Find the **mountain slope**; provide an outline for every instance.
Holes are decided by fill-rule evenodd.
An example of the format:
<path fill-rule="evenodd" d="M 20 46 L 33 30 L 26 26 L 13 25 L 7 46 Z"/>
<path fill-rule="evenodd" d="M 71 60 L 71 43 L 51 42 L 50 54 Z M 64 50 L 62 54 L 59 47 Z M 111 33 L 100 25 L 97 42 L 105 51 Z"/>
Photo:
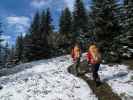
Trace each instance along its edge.
<path fill-rule="evenodd" d="M 63 56 L 61 57 L 60 57 L 52 59 L 39 61 L 35 62 L 31 62 L 31 63 L 18 66 L 16 67 L 23 67 L 25 68 L 25 66 L 30 65 L 30 67 L 25 69 L 22 69 L 24 70 L 15 74 L 12 74 L 8 76 L 1 77 L 0 82 L 4 89 L 0 90 L 0 100 L 44 100 L 97 100 L 97 99 L 88 86 L 84 81 L 75 77 L 67 72 L 67 67 L 68 67 L 72 64 L 71 60 L 69 56 Z"/>

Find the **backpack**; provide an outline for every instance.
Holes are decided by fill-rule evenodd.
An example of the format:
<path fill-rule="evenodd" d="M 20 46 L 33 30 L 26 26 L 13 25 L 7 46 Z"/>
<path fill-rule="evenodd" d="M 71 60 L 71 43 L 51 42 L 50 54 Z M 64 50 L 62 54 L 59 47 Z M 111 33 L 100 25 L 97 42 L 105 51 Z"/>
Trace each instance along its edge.
<path fill-rule="evenodd" d="M 94 62 L 100 63 L 101 61 L 101 54 L 97 54 L 94 59 L 96 61 Z"/>

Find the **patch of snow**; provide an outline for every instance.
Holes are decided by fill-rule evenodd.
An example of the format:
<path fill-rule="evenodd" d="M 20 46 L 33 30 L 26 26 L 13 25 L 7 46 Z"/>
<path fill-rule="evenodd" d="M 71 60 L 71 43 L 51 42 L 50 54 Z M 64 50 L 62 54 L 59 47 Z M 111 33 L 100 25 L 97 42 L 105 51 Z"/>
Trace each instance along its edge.
<path fill-rule="evenodd" d="M 133 49 L 130 48 L 129 50 L 133 53 Z"/>
<path fill-rule="evenodd" d="M 93 94 L 87 83 L 80 79 L 68 73 L 67 69 L 72 63 L 72 59 L 71 61 L 70 56 L 61 56 L 63 57 L 53 58 L 53 59 L 37 61 L 25 64 L 19 65 L 21 66 L 16 66 L 17 70 L 22 70 L 19 72 L 20 71 L 15 71 L 18 73 L 14 74 L 11 74 L 7 76 L 4 76 L 0 78 L 0 84 L 4 87 L 2 88 L 4 89 L 0 90 L 0 100 L 44 100 L 97 100 L 96 96 Z"/>
<path fill-rule="evenodd" d="M 122 99 L 123 100 L 133 100 L 133 78 L 132 80 L 133 75 L 133 71 L 129 71 L 127 67 L 128 66 L 122 65 L 115 65 L 111 66 L 107 65 L 101 65 L 99 73 L 101 78 L 101 80 L 106 82 L 112 87 L 113 91 L 117 93 Z"/>
<path fill-rule="evenodd" d="M 123 48 L 128 48 L 128 46 L 123 46 Z"/>
<path fill-rule="evenodd" d="M 131 57 L 131 53 L 123 53 L 122 55 L 126 57 Z"/>

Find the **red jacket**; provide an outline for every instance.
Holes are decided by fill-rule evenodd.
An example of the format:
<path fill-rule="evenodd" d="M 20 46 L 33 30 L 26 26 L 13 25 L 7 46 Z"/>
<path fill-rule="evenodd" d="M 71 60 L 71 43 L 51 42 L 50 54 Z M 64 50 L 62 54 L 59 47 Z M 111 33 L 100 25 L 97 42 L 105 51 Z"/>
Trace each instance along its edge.
<path fill-rule="evenodd" d="M 86 56 L 87 57 L 87 61 L 91 64 L 97 64 L 97 63 L 93 58 L 92 54 L 89 52 L 88 52 Z"/>
<path fill-rule="evenodd" d="M 80 58 L 80 49 L 76 47 L 73 49 L 72 48 L 71 57 L 72 57 L 74 62 L 79 58 Z"/>
<path fill-rule="evenodd" d="M 71 54 L 71 56 L 74 62 L 76 60 L 75 57 L 74 49 L 72 49 Z"/>

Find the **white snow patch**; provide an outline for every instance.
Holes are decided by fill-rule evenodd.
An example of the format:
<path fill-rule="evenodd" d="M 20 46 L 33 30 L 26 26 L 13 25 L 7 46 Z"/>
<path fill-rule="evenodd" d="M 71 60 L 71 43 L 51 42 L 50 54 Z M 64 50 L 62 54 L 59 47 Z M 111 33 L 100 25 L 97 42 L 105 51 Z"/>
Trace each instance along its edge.
<path fill-rule="evenodd" d="M 129 71 L 127 67 L 128 66 L 122 65 L 115 65 L 111 66 L 107 65 L 101 65 L 101 67 L 99 73 L 102 80 L 103 81 L 107 82 L 112 88 L 114 92 L 116 92 L 122 99 L 123 100 L 133 100 L 133 71 Z"/>
<path fill-rule="evenodd" d="M 87 83 L 80 79 L 68 73 L 67 71 L 68 65 L 69 67 L 72 63 L 70 56 L 63 56 L 56 58 L 47 60 L 43 60 L 26 64 L 19 66 L 22 67 L 26 68 L 28 69 L 26 69 L 22 71 L 12 75 L 6 76 L 0 78 L 0 82 L 4 89 L 0 90 L 0 100 L 44 100 L 97 100 L 96 96 L 92 93 L 91 89 L 88 87 Z M 27 65 L 28 65 L 33 66 L 28 68 Z"/>

